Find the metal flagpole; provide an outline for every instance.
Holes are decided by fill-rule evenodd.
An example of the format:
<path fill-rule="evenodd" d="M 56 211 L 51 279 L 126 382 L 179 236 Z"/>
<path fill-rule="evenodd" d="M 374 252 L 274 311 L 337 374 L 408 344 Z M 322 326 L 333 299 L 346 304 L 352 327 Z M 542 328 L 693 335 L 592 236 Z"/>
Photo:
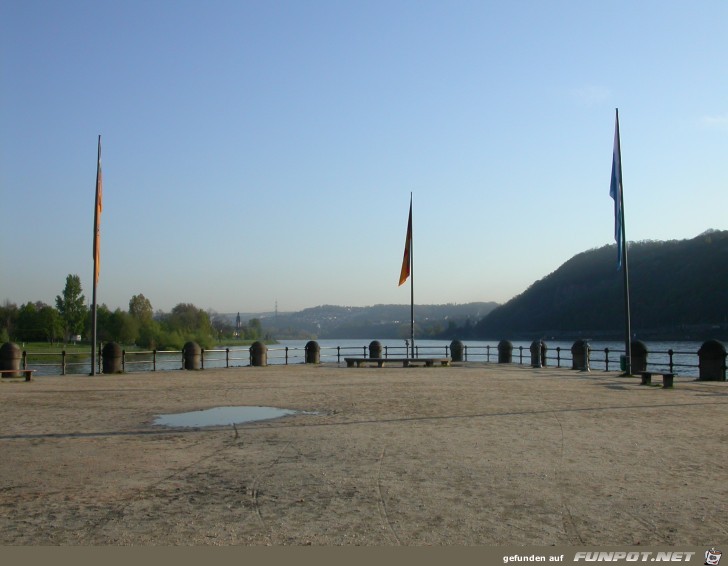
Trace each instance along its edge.
<path fill-rule="evenodd" d="M 410 271 L 411 293 L 411 331 L 410 335 L 412 347 L 412 357 L 415 358 L 415 349 L 414 326 L 414 296 L 413 273 L 413 242 L 412 217 L 412 191 L 411 194 L 410 217 L 410 243 L 409 241 L 410 248 Z"/>
<path fill-rule="evenodd" d="M 631 352 L 631 318 L 629 288 L 629 276 L 628 272 L 627 245 L 624 207 L 623 182 L 623 174 L 621 164 L 621 141 L 619 133 L 619 122 L 618 109 L 616 109 L 617 148 L 619 163 L 619 189 L 620 208 L 619 210 L 621 229 L 622 253 L 621 262 L 622 260 L 624 296 L 625 320 L 625 375 L 632 375 Z"/>

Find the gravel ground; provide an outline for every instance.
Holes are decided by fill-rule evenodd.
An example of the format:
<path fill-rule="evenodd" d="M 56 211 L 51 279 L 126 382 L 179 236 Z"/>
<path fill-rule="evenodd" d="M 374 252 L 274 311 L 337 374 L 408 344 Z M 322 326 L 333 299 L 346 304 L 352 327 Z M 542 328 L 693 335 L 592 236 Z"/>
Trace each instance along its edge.
<path fill-rule="evenodd" d="M 728 539 L 728 457 L 728 383 L 676 378 L 674 390 L 639 385 L 639 379 L 595 371 L 588 373 L 563 369 L 468 363 L 449 367 L 342 367 L 335 364 L 276 366 L 98 376 L 37 377 L 31 383 L 4 379 L 0 385 L 0 545 L 364 545 L 368 546 L 487 545 L 711 545 Z M 157 416 L 224 406 L 270 406 L 302 412 L 274 420 L 196 428 L 171 428 L 154 425 Z"/>

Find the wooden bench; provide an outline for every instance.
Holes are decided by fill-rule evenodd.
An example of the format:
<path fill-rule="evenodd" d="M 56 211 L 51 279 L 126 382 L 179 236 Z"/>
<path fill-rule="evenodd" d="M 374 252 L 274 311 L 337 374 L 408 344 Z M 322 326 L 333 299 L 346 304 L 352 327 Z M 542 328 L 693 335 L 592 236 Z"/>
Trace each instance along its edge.
<path fill-rule="evenodd" d="M 451 360 L 450 358 L 344 358 L 348 367 L 360 367 L 364 364 L 372 364 L 376 363 L 378 367 L 383 367 L 385 363 L 401 363 L 403 367 L 409 367 L 416 364 L 423 364 L 427 367 L 431 367 L 437 364 L 444 366 L 450 366 Z"/>
<path fill-rule="evenodd" d="M 641 376 L 641 385 L 651 385 L 651 380 L 653 375 L 661 375 L 663 380 L 663 388 L 673 388 L 674 373 L 651 372 L 647 371 L 642 371 L 644 372 L 640 372 Z"/>
<path fill-rule="evenodd" d="M 0 370 L 0 374 L 3 378 L 8 377 L 17 377 L 15 374 L 19 373 L 24 375 L 26 381 L 31 381 L 32 375 L 35 370 L 23 369 L 14 369 L 10 370 Z"/>

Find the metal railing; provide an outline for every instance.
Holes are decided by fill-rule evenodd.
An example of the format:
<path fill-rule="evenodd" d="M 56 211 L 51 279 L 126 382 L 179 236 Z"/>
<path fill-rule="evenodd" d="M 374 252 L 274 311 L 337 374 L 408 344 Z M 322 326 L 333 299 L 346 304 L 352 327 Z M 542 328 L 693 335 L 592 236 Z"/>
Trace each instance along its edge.
<path fill-rule="evenodd" d="M 35 369 L 39 375 L 59 375 L 90 373 L 91 367 L 90 353 L 64 351 L 57 353 L 44 353 L 22 352 L 22 369 Z M 122 350 L 121 363 L 122 372 L 175 370 L 184 368 L 184 352 L 180 350 Z M 650 350 L 648 354 L 647 369 L 654 371 L 667 371 L 671 373 L 697 376 L 700 365 L 697 351 L 669 350 Z M 200 349 L 200 369 L 224 368 L 248 366 L 253 364 L 251 350 L 248 346 L 239 348 Z M 433 346 L 415 346 L 414 350 L 405 346 L 383 345 L 382 357 L 451 357 L 451 345 Z M 596 370 L 613 371 L 624 371 L 620 361 L 626 350 L 606 348 L 589 350 L 589 367 Z M 356 346 L 325 346 L 320 348 L 320 362 L 341 364 L 347 356 L 369 357 L 369 345 Z M 267 348 L 267 363 L 273 365 L 288 365 L 306 362 L 306 347 L 272 347 Z M 497 345 L 486 344 L 482 345 L 463 345 L 463 361 L 492 363 L 499 361 L 499 349 Z M 542 365 L 560 368 L 574 365 L 574 358 L 571 349 L 559 347 L 546 348 L 541 357 Z M 532 365 L 532 356 L 529 346 L 518 345 L 512 348 L 510 359 L 513 364 Z M 97 372 L 102 372 L 102 356 L 99 350 Z"/>

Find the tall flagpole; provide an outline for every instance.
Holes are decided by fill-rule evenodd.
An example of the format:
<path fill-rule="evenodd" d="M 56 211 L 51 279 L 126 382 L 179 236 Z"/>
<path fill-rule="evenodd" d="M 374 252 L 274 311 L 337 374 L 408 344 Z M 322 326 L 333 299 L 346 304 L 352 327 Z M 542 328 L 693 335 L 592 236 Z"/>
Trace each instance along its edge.
<path fill-rule="evenodd" d="M 621 225 L 623 246 L 622 247 L 623 278 L 624 296 L 625 320 L 625 348 L 626 354 L 625 375 L 629 376 L 632 375 L 631 353 L 631 317 L 629 288 L 628 249 L 626 235 L 626 228 L 624 206 L 624 200 L 622 174 L 620 170 L 620 184 L 619 189 L 621 194 L 620 197 L 622 203 L 621 210 Z M 621 169 L 621 143 L 619 143 L 620 167 Z M 617 120 L 618 118 L 618 109 L 617 111 Z"/>
<path fill-rule="evenodd" d="M 92 308 L 92 340 L 91 363 L 91 376 L 96 375 L 97 325 L 97 285 L 99 273 L 100 251 L 100 215 L 102 208 L 102 185 L 101 162 L 101 137 L 99 134 L 98 139 L 97 174 L 96 179 L 96 189 L 94 213 L 94 239 L 93 252 L 94 266 L 93 285 Z"/>
<path fill-rule="evenodd" d="M 414 290 L 412 272 L 413 274 L 412 243 L 412 192 L 410 198 L 410 203 L 407 230 L 405 242 L 404 254 L 400 273 L 399 286 L 403 285 L 409 276 L 411 287 L 411 320 L 410 337 L 412 349 L 411 348 L 412 355 L 411 357 L 415 357 L 414 328 Z M 405 341 L 408 346 L 407 356 L 410 357 L 409 342 Z"/>
<path fill-rule="evenodd" d="M 411 330 L 410 334 L 412 347 L 412 357 L 415 358 L 415 349 L 414 326 L 414 297 L 413 274 L 413 242 L 412 219 L 412 192 L 411 192 L 410 215 L 410 228 L 409 232 L 410 244 L 410 255 L 409 259 L 410 263 L 410 272 L 411 294 Z"/>
<path fill-rule="evenodd" d="M 623 272 L 624 303 L 625 321 L 625 375 L 630 376 L 632 372 L 631 353 L 631 314 L 630 307 L 628 261 L 625 216 L 624 209 L 623 176 L 621 162 L 621 143 L 619 129 L 619 120 L 618 109 L 615 109 L 615 142 L 613 170 L 613 184 L 616 178 L 617 186 L 611 190 L 618 190 L 618 206 L 617 211 L 619 228 L 618 245 L 620 253 L 619 262 Z"/>

